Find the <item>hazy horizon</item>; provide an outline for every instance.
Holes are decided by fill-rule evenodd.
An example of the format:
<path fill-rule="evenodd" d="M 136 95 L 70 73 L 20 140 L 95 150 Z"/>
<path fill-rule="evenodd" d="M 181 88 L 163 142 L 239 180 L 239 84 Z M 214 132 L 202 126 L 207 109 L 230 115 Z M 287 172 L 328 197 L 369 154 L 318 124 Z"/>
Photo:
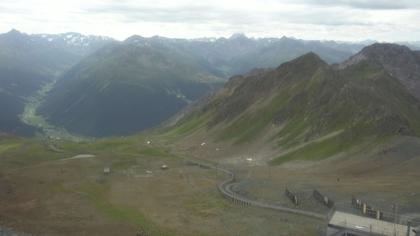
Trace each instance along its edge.
<path fill-rule="evenodd" d="M 323 39 L 305 39 L 288 35 L 259 37 L 257 36 L 250 36 L 242 32 L 237 32 L 227 36 L 201 37 L 186 38 L 178 37 L 174 37 L 159 35 L 143 36 L 145 35 L 134 34 L 122 39 L 115 38 L 111 36 L 104 35 L 90 34 L 85 34 L 80 32 L 74 31 L 63 32 L 53 33 L 46 33 L 38 32 L 28 33 L 12 27 L 10 30 L 4 32 L 0 32 L 0 34 L 6 34 L 14 30 L 20 33 L 28 35 L 50 35 L 71 34 L 69 33 L 80 34 L 86 36 L 102 37 L 106 37 L 117 41 L 122 42 L 133 36 L 138 36 L 146 38 L 160 37 L 164 38 L 173 39 L 198 40 L 203 39 L 228 39 L 233 37 L 236 35 L 243 35 L 248 38 L 256 40 L 261 39 L 276 39 L 287 38 L 296 40 L 313 41 L 328 42 L 328 41 L 340 43 L 359 43 L 363 44 L 378 43 L 420 43 L 420 40 L 406 41 L 381 41 L 373 39 L 368 39 L 353 41 L 345 40 Z"/>

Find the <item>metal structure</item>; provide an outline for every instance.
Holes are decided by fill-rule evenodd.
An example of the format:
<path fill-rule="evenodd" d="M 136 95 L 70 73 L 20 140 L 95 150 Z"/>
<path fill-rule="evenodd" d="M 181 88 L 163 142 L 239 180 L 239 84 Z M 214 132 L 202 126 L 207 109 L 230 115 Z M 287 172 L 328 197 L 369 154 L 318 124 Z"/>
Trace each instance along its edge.
<path fill-rule="evenodd" d="M 235 184 L 235 174 L 232 172 L 217 165 L 217 166 L 196 161 L 190 160 L 189 159 L 189 163 L 194 163 L 201 166 L 208 166 L 209 168 L 217 170 L 219 172 L 225 173 L 228 177 L 227 179 L 220 183 L 217 187 L 220 193 L 226 198 L 237 204 L 244 206 L 252 206 L 257 207 L 279 211 L 287 213 L 291 213 L 316 219 L 324 220 L 328 219 L 326 215 L 310 211 L 303 210 L 291 208 L 279 205 L 274 204 L 266 203 L 259 201 L 249 199 L 233 191 L 232 188 Z"/>
<path fill-rule="evenodd" d="M 198 166 L 207 167 L 223 173 L 227 175 L 227 179 L 218 184 L 217 188 L 222 195 L 236 204 L 243 206 L 251 206 L 295 214 L 328 222 L 327 232 L 327 236 L 382 236 L 386 235 L 393 236 L 418 236 L 415 231 L 410 225 L 398 224 L 378 219 L 375 217 L 369 217 L 356 215 L 336 210 L 335 203 L 331 200 L 317 191 L 313 191 L 313 197 L 331 209 L 327 215 L 305 210 L 297 209 L 263 202 L 249 199 L 233 191 L 233 187 L 236 183 L 235 175 L 233 172 L 221 167 L 220 166 L 197 161 L 189 160 L 187 164 L 194 164 Z M 298 203 L 297 197 L 286 188 L 286 195 L 290 195 L 289 199 L 296 199 L 297 203 Z M 360 200 L 353 198 L 354 202 L 358 202 L 359 205 L 362 205 Z"/>
<path fill-rule="evenodd" d="M 315 190 L 313 192 L 313 196 L 317 201 L 331 209 L 334 207 L 335 203 L 331 199 L 326 196 L 321 194 L 319 191 Z"/>
<path fill-rule="evenodd" d="M 292 202 L 295 206 L 298 206 L 299 205 L 299 201 L 297 195 L 292 193 L 287 187 L 285 190 L 285 194 Z"/>
<path fill-rule="evenodd" d="M 350 235 L 361 236 L 370 235 L 374 236 L 378 235 L 387 236 L 417 236 L 413 229 L 410 225 L 397 224 L 364 216 L 357 215 L 343 212 L 339 211 L 335 211 L 330 218 L 328 223 L 327 236 L 331 236 L 335 235 L 339 236 L 346 235 Z"/>

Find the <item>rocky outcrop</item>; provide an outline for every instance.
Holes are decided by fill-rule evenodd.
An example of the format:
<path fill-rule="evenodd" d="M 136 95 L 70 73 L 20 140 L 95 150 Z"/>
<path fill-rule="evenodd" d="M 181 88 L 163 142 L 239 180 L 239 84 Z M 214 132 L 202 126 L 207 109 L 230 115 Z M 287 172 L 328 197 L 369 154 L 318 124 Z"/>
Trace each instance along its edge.
<path fill-rule="evenodd" d="M 400 81 L 410 92 L 414 96 L 420 101 L 420 52 L 410 50 L 408 47 L 395 44 L 383 43 L 377 43 L 363 49 L 363 50 L 339 66 L 340 68 L 344 68 L 354 64 L 356 64 L 362 60 L 370 60 L 379 64 L 392 76 Z"/>

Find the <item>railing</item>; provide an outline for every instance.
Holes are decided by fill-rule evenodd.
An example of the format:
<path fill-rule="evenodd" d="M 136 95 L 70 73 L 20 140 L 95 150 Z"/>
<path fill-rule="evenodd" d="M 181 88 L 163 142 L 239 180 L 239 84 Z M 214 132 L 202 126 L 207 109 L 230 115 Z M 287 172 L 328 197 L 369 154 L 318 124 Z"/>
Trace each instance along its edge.
<path fill-rule="evenodd" d="M 334 201 L 333 201 L 326 196 L 322 195 L 319 191 L 315 190 L 313 192 L 313 196 L 317 201 L 331 209 L 333 208 L 335 204 Z"/>
<path fill-rule="evenodd" d="M 220 171 L 228 175 L 228 179 L 227 179 L 222 182 L 217 186 L 220 193 L 226 198 L 232 201 L 237 204 L 252 206 L 279 211 L 287 213 L 290 213 L 304 216 L 317 219 L 326 220 L 327 216 L 325 215 L 309 211 L 297 209 L 289 208 L 284 206 L 267 203 L 262 202 L 249 199 L 236 193 L 232 189 L 232 187 L 235 183 L 235 174 L 229 170 L 216 166 L 195 161 L 189 160 L 190 163 L 194 163 L 200 166 L 206 166 L 215 170 Z"/>
<path fill-rule="evenodd" d="M 237 204 L 248 206 L 252 206 L 279 211 L 287 213 L 290 213 L 327 221 L 332 217 L 337 208 L 336 205 L 332 200 L 324 198 L 324 201 L 323 201 L 330 210 L 326 215 L 310 211 L 302 210 L 264 202 L 252 200 L 245 197 L 233 191 L 232 188 L 235 184 L 235 175 L 233 172 L 221 167 L 216 164 L 210 164 L 199 161 L 193 160 L 188 160 L 188 164 L 193 164 L 222 172 L 228 176 L 228 178 L 220 183 L 219 183 L 217 187 L 220 193 L 226 198 L 232 201 Z M 323 195 L 315 190 L 318 194 L 314 193 L 315 195 L 319 194 L 318 198 Z M 418 226 L 419 222 L 413 222 L 414 226 Z M 381 213 L 386 213 L 380 216 L 382 217 L 388 213 L 381 211 Z M 355 203 L 357 199 L 353 198 L 353 202 Z"/>

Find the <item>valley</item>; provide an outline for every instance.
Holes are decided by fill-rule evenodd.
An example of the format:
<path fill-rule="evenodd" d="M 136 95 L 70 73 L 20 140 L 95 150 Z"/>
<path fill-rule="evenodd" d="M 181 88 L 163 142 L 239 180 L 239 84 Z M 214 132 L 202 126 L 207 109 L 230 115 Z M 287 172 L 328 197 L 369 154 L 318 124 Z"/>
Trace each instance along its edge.
<path fill-rule="evenodd" d="M 51 139 L 63 139 L 76 141 L 80 141 L 88 139 L 88 138 L 75 135 L 70 133 L 63 128 L 56 127 L 48 123 L 41 115 L 37 114 L 37 110 L 44 100 L 46 96 L 53 88 L 57 81 L 53 80 L 46 83 L 32 96 L 28 98 L 26 104 L 25 104 L 23 113 L 20 116 L 21 121 L 27 125 L 39 128 L 41 132 L 40 134 Z"/>
<path fill-rule="evenodd" d="M 20 117 L 21 120 L 26 124 L 41 128 L 41 129 L 46 130 L 49 126 L 46 122 L 43 117 L 36 115 L 36 111 L 48 92 L 52 89 L 56 82 L 56 80 L 52 80 L 51 82 L 48 82 L 44 85 L 36 92 L 34 96 L 30 97 L 27 99 L 28 101 L 25 105 L 24 110 Z"/>
<path fill-rule="evenodd" d="M 371 44 L 305 40 L 290 38 L 249 38 L 241 34 L 213 39 L 175 39 L 156 36 L 145 38 L 136 34 L 122 41 L 99 36 L 85 36 L 75 33 L 56 34 L 24 34 L 15 30 L 0 36 L 0 56 L 11 59 L 0 65 L 0 104 L 5 114 L 0 117 L 0 234 L 15 232 L 31 235 L 220 235 L 340 235 L 357 232 L 364 236 L 377 229 L 381 235 L 391 235 L 389 228 L 373 229 L 374 225 L 363 226 L 356 220 L 394 227 L 394 236 L 406 236 L 402 231 L 409 227 L 420 228 L 420 118 L 420 53 L 406 46 L 388 43 Z M 333 221 L 338 214 L 338 223 Z"/>
<path fill-rule="evenodd" d="M 34 102 L 27 99 L 37 97 L 37 91 L 41 91 L 43 86 L 50 83 L 55 80 L 65 71 L 74 65 L 87 55 L 111 41 L 107 38 L 87 37 L 80 35 L 67 34 L 53 35 L 31 35 L 23 33 L 13 29 L 6 33 L 0 34 L 0 107 L 2 111 L 2 115 L 0 118 L 0 130 L 7 133 L 12 133 L 18 135 L 23 135 L 28 137 L 33 136 L 40 131 L 36 126 L 28 125 L 21 121 L 21 114 L 25 112 L 25 104 Z M 84 40 L 89 45 L 84 45 L 70 41 Z M 27 107 L 29 112 L 33 108 Z"/>
<path fill-rule="evenodd" d="M 77 141 L 82 139 L 80 138 L 76 138 L 76 136 L 69 134 L 65 129 L 56 127 L 50 124 L 41 116 L 36 113 L 37 110 L 45 98 L 47 94 L 54 86 L 57 81 L 53 80 L 54 81 L 48 82 L 41 87 L 33 96 L 28 98 L 26 103 L 22 114 L 20 114 L 20 118 L 22 122 L 28 125 L 36 127 L 40 129 L 42 134 L 43 135 L 52 139 L 64 139 Z"/>

